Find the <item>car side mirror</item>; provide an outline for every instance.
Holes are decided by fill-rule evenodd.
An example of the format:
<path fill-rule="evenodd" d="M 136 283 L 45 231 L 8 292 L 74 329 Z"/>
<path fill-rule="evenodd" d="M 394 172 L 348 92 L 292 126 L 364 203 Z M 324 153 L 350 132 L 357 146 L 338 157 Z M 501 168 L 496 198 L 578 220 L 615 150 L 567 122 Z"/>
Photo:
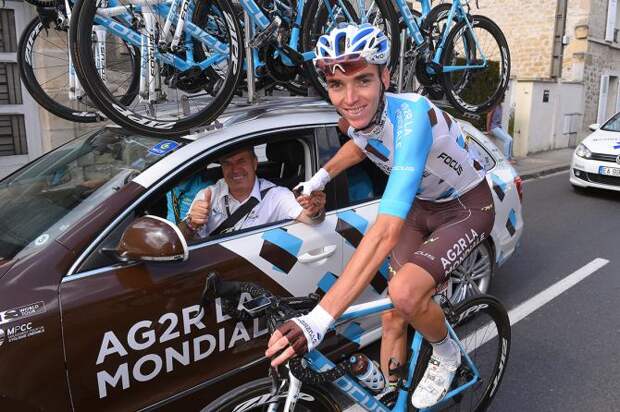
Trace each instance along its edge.
<path fill-rule="evenodd" d="M 126 228 L 122 235 L 118 245 L 112 253 L 106 253 L 112 255 L 121 262 L 142 261 L 171 262 L 169 261 L 186 261 L 189 255 L 187 242 L 177 226 L 165 219 L 151 215 L 146 215 L 135 220 Z"/>
<path fill-rule="evenodd" d="M 588 127 L 591 131 L 595 131 L 599 129 L 600 126 L 599 123 L 592 123 L 594 124 L 590 124 Z"/>

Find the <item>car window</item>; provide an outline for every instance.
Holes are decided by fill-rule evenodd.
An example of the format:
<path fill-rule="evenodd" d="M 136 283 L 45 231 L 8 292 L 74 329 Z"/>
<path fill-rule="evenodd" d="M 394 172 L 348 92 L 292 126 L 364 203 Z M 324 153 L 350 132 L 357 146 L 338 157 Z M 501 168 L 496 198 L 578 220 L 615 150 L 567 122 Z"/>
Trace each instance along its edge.
<path fill-rule="evenodd" d="M 104 249 L 116 247 L 124 229 L 135 217 L 149 214 L 161 217 L 177 224 L 186 217 L 192 202 L 199 191 L 215 183 L 223 177 L 218 160 L 224 152 L 237 150 L 239 146 L 231 147 L 189 167 L 185 170 L 179 171 L 176 177 L 158 189 L 131 212 L 130 216 L 111 233 L 78 270 L 81 272 L 112 264 L 114 260 L 105 253 Z M 305 179 L 310 170 L 306 166 L 312 156 L 310 143 L 312 136 L 311 131 L 297 131 L 284 136 L 278 135 L 269 136 L 269 141 L 265 142 L 266 136 L 258 137 L 253 146 L 258 159 L 257 176 L 266 179 L 279 186 L 284 186 L 290 189 Z M 189 244 L 201 243 L 262 227 L 267 227 L 278 222 L 272 222 L 258 226 L 249 226 L 250 219 L 245 227 L 240 230 L 228 232 L 220 235 L 194 239 L 187 239 Z"/>
<path fill-rule="evenodd" d="M 477 140 L 471 135 L 465 132 L 467 146 L 468 150 L 472 157 L 482 164 L 485 170 L 488 171 L 494 168 L 496 163 L 492 156 L 486 148 Z"/>
<path fill-rule="evenodd" d="M 41 239 L 53 238 L 102 203 L 139 173 L 171 153 L 184 143 L 135 135 L 116 128 L 105 128 L 96 132 L 83 135 L 48 153 L 9 176 L 0 182 L 0 258 L 11 258 L 27 246 L 45 243 Z"/>
<path fill-rule="evenodd" d="M 601 129 L 607 131 L 620 132 L 620 113 L 617 113 L 602 126 Z"/>
<path fill-rule="evenodd" d="M 381 199 L 389 177 L 368 159 L 364 161 L 348 169 L 341 175 L 343 180 L 344 190 L 342 190 L 345 198 L 339 207 L 346 207 L 373 200 Z M 340 145 L 345 144 L 350 138 L 339 133 Z"/>

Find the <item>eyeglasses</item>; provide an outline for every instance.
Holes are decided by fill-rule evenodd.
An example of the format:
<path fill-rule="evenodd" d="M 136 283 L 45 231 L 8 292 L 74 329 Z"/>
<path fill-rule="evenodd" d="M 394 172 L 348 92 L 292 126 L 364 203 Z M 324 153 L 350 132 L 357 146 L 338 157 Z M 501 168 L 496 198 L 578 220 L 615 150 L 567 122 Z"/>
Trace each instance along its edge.
<path fill-rule="evenodd" d="M 315 59 L 315 66 L 319 72 L 327 76 L 331 76 L 335 74 L 336 69 L 339 69 L 342 73 L 346 73 L 348 75 L 358 72 L 366 68 L 368 64 L 367 60 L 359 53 L 354 53 L 334 58 Z"/>

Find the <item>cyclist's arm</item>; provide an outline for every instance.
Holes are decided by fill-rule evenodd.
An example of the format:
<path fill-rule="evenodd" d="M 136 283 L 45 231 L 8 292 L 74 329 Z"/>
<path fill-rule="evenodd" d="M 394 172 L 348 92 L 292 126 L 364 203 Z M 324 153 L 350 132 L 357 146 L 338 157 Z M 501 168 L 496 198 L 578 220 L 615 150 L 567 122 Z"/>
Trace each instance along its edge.
<path fill-rule="evenodd" d="M 323 167 L 329 174 L 332 179 L 338 175 L 343 171 L 365 159 L 366 155 L 352 140 L 348 140 L 337 152 Z"/>

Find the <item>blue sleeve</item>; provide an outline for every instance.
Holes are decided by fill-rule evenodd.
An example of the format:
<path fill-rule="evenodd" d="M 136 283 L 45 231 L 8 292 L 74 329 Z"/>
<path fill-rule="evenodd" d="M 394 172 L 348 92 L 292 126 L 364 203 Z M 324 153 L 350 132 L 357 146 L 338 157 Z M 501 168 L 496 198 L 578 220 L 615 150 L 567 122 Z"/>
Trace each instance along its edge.
<path fill-rule="evenodd" d="M 174 209 L 172 195 L 172 190 L 166 193 L 167 205 L 167 215 L 166 219 L 172 223 L 177 224 L 174 212 Z"/>
<path fill-rule="evenodd" d="M 390 115 L 394 129 L 394 159 L 392 168 L 385 191 L 382 198 L 379 209 L 379 214 L 386 214 L 405 219 L 412 205 L 418 190 L 423 174 L 427 157 L 430 151 L 433 140 L 431 120 L 435 118 L 435 113 L 424 98 L 414 102 L 395 99 L 397 108 Z"/>

